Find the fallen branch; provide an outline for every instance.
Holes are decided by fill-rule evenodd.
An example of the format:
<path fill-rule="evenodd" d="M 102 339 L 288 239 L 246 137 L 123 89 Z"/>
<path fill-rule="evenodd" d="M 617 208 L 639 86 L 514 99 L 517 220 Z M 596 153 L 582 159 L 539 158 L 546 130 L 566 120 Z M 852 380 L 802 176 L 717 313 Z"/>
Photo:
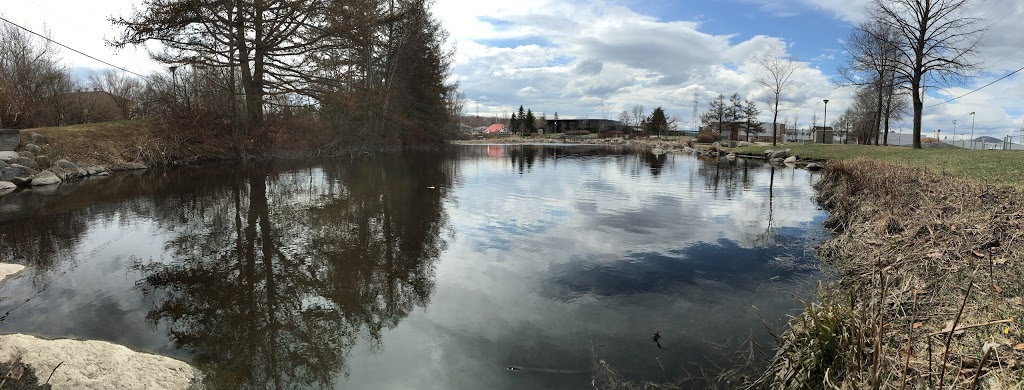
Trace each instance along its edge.
<path fill-rule="evenodd" d="M 927 334 L 929 336 L 935 336 L 951 332 L 954 332 L 967 329 L 981 327 L 991 325 L 1006 323 L 1011 323 L 1015 321 L 1012 319 L 1008 319 L 1004 320 L 1000 320 L 983 323 L 970 325 L 966 325 L 958 328 L 952 329 L 947 329 Z"/>

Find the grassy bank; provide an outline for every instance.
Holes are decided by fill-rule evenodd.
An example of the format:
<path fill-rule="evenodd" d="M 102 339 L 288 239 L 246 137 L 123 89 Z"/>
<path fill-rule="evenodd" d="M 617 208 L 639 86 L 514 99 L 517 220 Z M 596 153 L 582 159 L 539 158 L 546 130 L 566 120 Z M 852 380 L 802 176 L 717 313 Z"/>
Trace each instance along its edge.
<path fill-rule="evenodd" d="M 838 281 L 821 289 L 822 301 L 808 304 L 804 312 L 794 320 L 777 355 L 757 387 L 778 388 L 832 388 L 843 389 L 966 388 L 1019 389 L 1024 387 L 1024 336 L 1019 320 L 1023 314 L 1024 283 L 1019 282 L 1024 270 L 1024 200 L 1019 190 L 986 185 L 973 181 L 935 173 L 931 170 L 862 159 L 831 162 L 818 183 L 819 203 L 832 213 L 825 225 L 836 234 L 819 248 L 819 255 L 837 270 Z"/>
<path fill-rule="evenodd" d="M 955 148 L 924 149 L 916 150 L 905 147 L 850 145 L 833 145 L 815 144 L 795 145 L 766 146 L 754 146 L 739 148 L 735 151 L 740 154 L 761 155 L 765 149 L 791 149 L 794 154 L 803 159 L 830 160 L 843 161 L 861 158 L 926 169 L 931 172 L 972 179 L 980 183 L 1000 184 L 1024 187 L 1024 153 L 1017 151 L 974 150 Z"/>
<path fill-rule="evenodd" d="M 142 162 L 143 156 L 141 151 L 151 142 L 150 122 L 141 120 L 122 121 L 85 124 L 67 126 L 26 129 L 21 131 L 22 145 L 31 143 L 30 134 L 37 133 L 47 138 L 48 145 L 39 145 L 44 147 L 48 156 L 54 161 L 61 158 L 78 163 L 84 163 L 92 165 L 103 165 L 113 169 L 137 161 Z"/>

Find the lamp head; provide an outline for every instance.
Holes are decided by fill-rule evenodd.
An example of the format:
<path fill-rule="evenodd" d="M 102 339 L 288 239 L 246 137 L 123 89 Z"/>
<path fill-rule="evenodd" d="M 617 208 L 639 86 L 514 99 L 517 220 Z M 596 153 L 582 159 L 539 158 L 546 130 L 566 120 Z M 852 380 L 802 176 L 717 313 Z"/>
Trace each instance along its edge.
<path fill-rule="evenodd" d="M 829 101 L 829 99 L 824 99 L 823 101 L 827 106 L 827 104 Z"/>

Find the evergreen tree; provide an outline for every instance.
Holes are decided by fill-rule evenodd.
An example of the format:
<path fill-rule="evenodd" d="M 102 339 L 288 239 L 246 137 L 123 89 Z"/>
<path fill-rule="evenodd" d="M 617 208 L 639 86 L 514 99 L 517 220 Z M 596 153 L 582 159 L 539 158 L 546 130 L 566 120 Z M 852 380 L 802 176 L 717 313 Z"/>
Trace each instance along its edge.
<path fill-rule="evenodd" d="M 529 134 L 535 133 L 537 130 L 536 119 L 531 109 L 528 109 L 526 113 L 524 130 Z"/>
<path fill-rule="evenodd" d="M 745 110 L 741 99 L 739 93 L 734 93 L 730 98 L 730 104 L 726 111 L 727 112 L 728 128 L 731 130 L 729 139 L 735 141 L 739 139 L 739 132 L 741 124 L 744 120 L 745 116 Z"/>
<path fill-rule="evenodd" d="M 709 105 L 709 110 L 702 115 L 701 118 L 702 122 L 709 125 L 711 131 L 721 132 L 727 116 L 725 103 L 724 102 L 724 96 L 720 94 L 717 99 L 712 101 Z"/>
<path fill-rule="evenodd" d="M 650 134 L 656 133 L 659 134 L 663 134 L 668 128 L 668 121 L 663 108 L 659 106 L 660 107 L 655 108 L 651 115 L 645 119 L 645 130 Z"/>
<path fill-rule="evenodd" d="M 528 126 L 526 122 L 526 116 L 523 105 L 521 105 L 518 110 L 518 119 L 517 123 L 518 127 L 514 130 L 519 133 L 524 133 L 527 129 Z"/>
<path fill-rule="evenodd" d="M 515 133 L 518 132 L 518 126 L 519 126 L 517 117 L 515 112 L 513 112 L 510 118 L 509 123 L 509 132 Z"/>
<path fill-rule="evenodd" d="M 754 102 L 747 100 L 744 110 L 745 118 L 745 127 L 746 139 L 749 143 L 751 133 L 757 134 L 763 132 L 763 123 L 758 120 L 758 117 L 760 113 Z"/>

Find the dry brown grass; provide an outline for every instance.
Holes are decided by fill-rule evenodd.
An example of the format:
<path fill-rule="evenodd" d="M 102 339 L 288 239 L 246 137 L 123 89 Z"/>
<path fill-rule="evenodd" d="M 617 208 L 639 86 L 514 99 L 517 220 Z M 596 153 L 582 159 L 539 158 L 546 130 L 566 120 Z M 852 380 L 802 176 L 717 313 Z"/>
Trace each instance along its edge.
<path fill-rule="evenodd" d="M 49 157 L 54 161 L 63 158 L 73 162 L 107 166 L 109 168 L 116 168 L 132 162 L 144 162 L 145 149 L 153 143 L 150 134 L 151 123 L 147 121 L 133 120 L 54 127 L 21 130 L 22 144 L 30 143 L 30 133 L 37 133 L 48 138 L 49 144 L 46 148 Z"/>
<path fill-rule="evenodd" d="M 1020 322 L 1024 292 L 1024 201 L 1018 190 L 981 184 L 910 167 L 867 160 L 833 161 L 818 183 L 819 203 L 832 213 L 825 225 L 837 233 L 819 248 L 819 255 L 837 270 L 838 281 L 823 289 L 822 302 L 811 304 L 793 323 L 785 343 L 759 386 L 773 388 L 875 389 L 960 388 L 1019 389 L 1024 385 L 1024 336 Z"/>

